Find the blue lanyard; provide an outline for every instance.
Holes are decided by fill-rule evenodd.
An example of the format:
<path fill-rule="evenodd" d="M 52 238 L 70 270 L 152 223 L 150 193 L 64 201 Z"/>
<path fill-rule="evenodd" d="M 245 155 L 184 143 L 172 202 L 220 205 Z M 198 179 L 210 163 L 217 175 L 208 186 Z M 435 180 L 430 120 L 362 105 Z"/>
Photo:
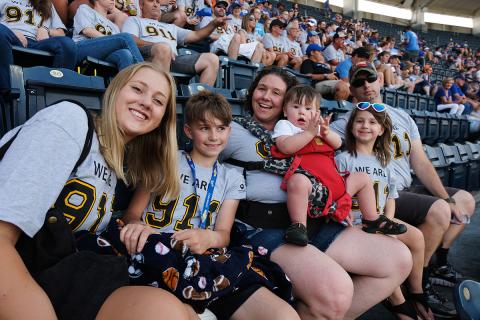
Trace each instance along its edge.
<path fill-rule="evenodd" d="M 212 173 L 210 181 L 207 190 L 205 199 L 201 213 L 200 217 L 201 219 L 200 224 L 200 228 L 206 229 L 207 219 L 211 201 L 212 199 L 215 186 L 217 177 L 217 165 L 218 161 L 215 161 L 214 165 L 212 169 Z M 195 194 L 199 199 L 196 186 L 197 182 L 196 176 L 195 165 L 188 153 L 185 153 L 185 156 L 189 166 L 190 166 L 193 177 L 193 184 Z"/>

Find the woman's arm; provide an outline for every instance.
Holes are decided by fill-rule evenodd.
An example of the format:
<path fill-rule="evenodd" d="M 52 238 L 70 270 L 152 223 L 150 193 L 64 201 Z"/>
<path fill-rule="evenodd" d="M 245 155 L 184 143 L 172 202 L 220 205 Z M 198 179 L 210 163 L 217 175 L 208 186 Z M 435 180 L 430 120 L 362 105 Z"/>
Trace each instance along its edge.
<path fill-rule="evenodd" d="M 2 255 L 0 262 L 0 319 L 56 319 L 55 311 L 47 295 L 35 281 L 31 276 L 15 248 L 15 245 L 19 238 L 21 233 L 20 229 L 12 224 L 0 220 L 0 251 Z M 28 300 L 28 307 L 24 304 Z"/>
<path fill-rule="evenodd" d="M 95 38 L 102 37 L 105 35 L 93 28 L 87 27 L 89 28 L 84 28 L 81 32 L 83 35 L 89 38 Z"/>
<path fill-rule="evenodd" d="M 157 231 L 144 223 L 141 219 L 143 211 L 147 207 L 150 197 L 150 193 L 139 187 L 135 192 L 125 215 L 121 219 L 125 224 L 120 232 L 120 239 L 125 245 L 129 253 L 132 254 L 142 251 L 145 244 L 150 234 L 157 233 Z"/>

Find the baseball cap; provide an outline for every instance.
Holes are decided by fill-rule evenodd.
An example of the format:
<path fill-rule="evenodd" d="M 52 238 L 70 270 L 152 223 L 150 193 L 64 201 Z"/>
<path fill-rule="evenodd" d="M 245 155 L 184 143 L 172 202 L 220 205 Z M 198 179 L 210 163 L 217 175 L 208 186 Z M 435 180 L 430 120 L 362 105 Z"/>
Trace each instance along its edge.
<path fill-rule="evenodd" d="M 308 19 L 306 23 L 310 26 L 315 26 L 317 25 L 317 21 L 315 19 L 311 18 L 312 19 Z"/>
<path fill-rule="evenodd" d="M 286 24 L 280 20 L 278 19 L 274 19 L 270 24 L 270 29 L 271 31 L 274 26 L 278 26 L 282 28 L 283 30 L 286 26 Z"/>
<path fill-rule="evenodd" d="M 196 12 L 196 16 L 201 17 L 208 16 L 212 16 L 212 9 L 208 7 L 206 7 L 199 10 Z"/>
<path fill-rule="evenodd" d="M 353 50 L 351 55 L 353 56 L 357 56 L 361 58 L 364 58 L 369 59 L 371 54 L 370 55 L 370 51 L 364 47 L 359 47 Z"/>
<path fill-rule="evenodd" d="M 312 51 L 321 51 L 324 49 L 318 44 L 311 44 L 307 47 L 306 51 L 306 53 L 309 57 Z"/>
<path fill-rule="evenodd" d="M 455 75 L 454 79 L 458 79 L 465 80 L 465 78 L 463 74 L 458 74 L 456 75 Z"/>
<path fill-rule="evenodd" d="M 311 31 L 307 33 L 307 37 L 318 36 L 319 34 L 319 33 L 315 31 Z"/>
<path fill-rule="evenodd" d="M 226 9 L 229 5 L 227 1 L 221 0 L 219 1 L 217 1 L 215 5 L 215 7 L 219 7 L 217 6 L 221 5 L 225 6 Z"/>
<path fill-rule="evenodd" d="M 337 32 L 339 33 L 335 33 L 333 37 L 333 39 L 340 38 L 344 38 L 346 37 L 345 33 L 341 32 Z"/>
<path fill-rule="evenodd" d="M 369 82 L 374 82 L 377 78 L 377 74 L 375 66 L 371 63 L 367 62 L 359 62 L 350 69 L 349 77 L 350 81 L 349 81 L 351 85 L 355 87 L 355 84 L 361 82 L 360 86 L 362 84 L 365 79 Z M 362 73 L 367 73 L 367 77 L 365 78 L 361 78 L 358 76 Z"/>
<path fill-rule="evenodd" d="M 233 10 L 237 8 L 241 8 L 242 7 L 239 3 L 235 2 L 230 5 L 230 9 Z"/>
<path fill-rule="evenodd" d="M 264 4 L 265 0 L 256 0 L 256 3 L 259 4 Z"/>

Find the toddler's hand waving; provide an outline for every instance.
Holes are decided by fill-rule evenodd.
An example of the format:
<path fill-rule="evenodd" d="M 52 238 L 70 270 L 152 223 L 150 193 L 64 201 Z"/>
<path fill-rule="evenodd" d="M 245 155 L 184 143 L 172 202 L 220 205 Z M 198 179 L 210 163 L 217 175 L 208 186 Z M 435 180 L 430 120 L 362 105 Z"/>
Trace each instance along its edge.
<path fill-rule="evenodd" d="M 320 116 L 319 117 L 320 133 L 320 137 L 323 138 L 327 137 L 329 133 L 329 125 L 332 115 L 333 114 L 329 114 L 328 116 L 324 118 Z"/>
<path fill-rule="evenodd" d="M 312 112 L 310 116 L 307 116 L 305 120 L 306 124 L 306 126 L 305 131 L 306 131 L 310 132 L 313 136 L 314 137 L 318 135 L 318 130 L 320 123 L 321 116 L 319 111 L 314 111 L 316 112 Z"/>

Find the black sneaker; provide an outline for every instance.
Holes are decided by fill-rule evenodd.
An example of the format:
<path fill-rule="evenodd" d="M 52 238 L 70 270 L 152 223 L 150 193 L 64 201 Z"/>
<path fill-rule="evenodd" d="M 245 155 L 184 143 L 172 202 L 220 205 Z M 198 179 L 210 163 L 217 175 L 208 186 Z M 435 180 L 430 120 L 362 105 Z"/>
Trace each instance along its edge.
<path fill-rule="evenodd" d="M 436 267 L 433 270 L 430 277 L 432 284 L 444 286 L 449 287 L 453 287 L 455 284 L 460 282 L 466 278 L 459 273 L 448 263 L 445 265 Z"/>
<path fill-rule="evenodd" d="M 431 284 L 428 284 L 424 290 L 427 298 L 427 302 L 431 309 L 436 319 L 451 319 L 456 317 L 457 313 L 454 304 L 446 298 L 442 296 L 435 290 Z"/>
<path fill-rule="evenodd" d="M 300 223 L 292 223 L 287 229 L 285 235 L 285 239 L 287 243 L 293 244 L 301 246 L 306 246 L 308 243 L 308 238 L 306 226 Z"/>

